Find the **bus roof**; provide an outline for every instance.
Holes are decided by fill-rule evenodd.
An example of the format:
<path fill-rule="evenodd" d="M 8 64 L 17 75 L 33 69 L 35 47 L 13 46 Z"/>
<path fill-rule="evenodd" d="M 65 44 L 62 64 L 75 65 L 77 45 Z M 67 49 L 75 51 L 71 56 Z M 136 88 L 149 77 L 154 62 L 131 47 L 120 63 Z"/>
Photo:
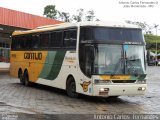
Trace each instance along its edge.
<path fill-rule="evenodd" d="M 19 31 L 14 31 L 12 35 L 14 36 L 17 35 L 28 34 L 32 33 L 36 33 L 48 31 L 61 29 L 64 28 L 68 28 L 82 26 L 98 26 L 109 27 L 124 28 L 138 28 L 136 29 L 140 28 L 139 29 L 141 28 L 136 25 L 124 23 L 112 22 L 102 22 L 98 21 L 96 22 L 87 22 L 71 23 L 63 23 L 51 25 L 37 27 L 37 28 L 31 30 Z"/>

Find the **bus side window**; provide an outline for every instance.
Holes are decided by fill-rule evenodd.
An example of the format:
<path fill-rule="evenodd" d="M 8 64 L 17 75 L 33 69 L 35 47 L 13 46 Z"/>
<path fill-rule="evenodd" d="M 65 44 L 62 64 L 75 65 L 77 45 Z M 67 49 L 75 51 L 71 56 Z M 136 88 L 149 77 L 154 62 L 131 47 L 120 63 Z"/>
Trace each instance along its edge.
<path fill-rule="evenodd" d="M 75 30 L 71 30 L 70 33 L 70 45 L 74 47 L 76 47 L 77 35 L 77 31 Z"/>
<path fill-rule="evenodd" d="M 77 34 L 77 30 L 73 29 L 71 30 L 64 31 L 64 37 L 63 41 L 64 47 L 72 47 L 76 48 Z"/>
<path fill-rule="evenodd" d="M 14 50 L 16 50 L 18 47 L 18 43 L 17 45 L 18 41 L 18 38 L 15 36 L 13 36 L 12 39 L 11 49 Z"/>
<path fill-rule="evenodd" d="M 39 48 L 40 44 L 40 39 L 39 34 L 33 34 L 31 40 L 31 48 L 34 49 Z"/>
<path fill-rule="evenodd" d="M 40 34 L 40 47 L 43 48 L 49 48 L 49 33 L 44 33 L 46 34 Z"/>
<path fill-rule="evenodd" d="M 31 49 L 32 36 L 30 34 L 25 36 L 24 37 L 24 38 L 26 42 L 25 50 L 26 49 L 28 50 Z"/>
<path fill-rule="evenodd" d="M 63 33 L 60 31 L 56 31 L 52 33 L 51 32 L 51 37 L 50 46 L 51 48 L 56 47 L 61 47 L 62 45 L 62 37 Z"/>
<path fill-rule="evenodd" d="M 82 43 L 88 40 L 93 40 L 92 32 L 92 28 L 90 27 L 81 27 L 80 30 L 80 43 Z"/>
<path fill-rule="evenodd" d="M 19 40 L 20 46 L 19 45 L 20 49 L 24 49 L 28 48 L 27 44 L 27 40 L 25 36 L 21 36 Z"/>
<path fill-rule="evenodd" d="M 64 40 L 63 38 L 64 47 L 68 47 L 69 45 L 69 36 L 70 38 L 69 34 L 70 35 L 69 31 L 65 31 L 64 34 Z"/>
<path fill-rule="evenodd" d="M 21 41 L 21 39 L 22 38 L 18 37 L 16 39 L 17 46 L 16 44 L 16 49 L 20 49 L 21 47 L 20 39 Z"/>

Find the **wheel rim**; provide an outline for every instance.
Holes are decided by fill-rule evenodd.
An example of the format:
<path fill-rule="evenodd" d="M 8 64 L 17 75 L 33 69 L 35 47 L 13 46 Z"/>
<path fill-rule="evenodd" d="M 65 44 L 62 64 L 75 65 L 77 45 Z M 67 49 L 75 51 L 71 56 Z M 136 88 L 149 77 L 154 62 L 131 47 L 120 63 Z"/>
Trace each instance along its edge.
<path fill-rule="evenodd" d="M 70 91 L 71 93 L 75 93 L 76 90 L 74 89 L 76 89 L 75 84 L 73 81 L 70 85 Z"/>
<path fill-rule="evenodd" d="M 67 82 L 67 85 L 66 90 L 69 97 L 73 98 L 77 98 L 78 97 L 78 93 L 76 91 L 76 84 L 73 78 L 69 78 Z"/>

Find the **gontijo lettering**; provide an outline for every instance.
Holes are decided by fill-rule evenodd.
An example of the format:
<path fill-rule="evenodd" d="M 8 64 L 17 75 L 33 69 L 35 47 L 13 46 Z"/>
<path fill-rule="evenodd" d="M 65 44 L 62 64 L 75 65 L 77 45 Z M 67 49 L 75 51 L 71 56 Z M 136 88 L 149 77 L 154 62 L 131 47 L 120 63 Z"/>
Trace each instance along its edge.
<path fill-rule="evenodd" d="M 24 55 L 24 59 L 28 59 L 37 60 L 42 60 L 42 53 L 40 52 L 37 53 L 33 52 L 25 52 Z"/>

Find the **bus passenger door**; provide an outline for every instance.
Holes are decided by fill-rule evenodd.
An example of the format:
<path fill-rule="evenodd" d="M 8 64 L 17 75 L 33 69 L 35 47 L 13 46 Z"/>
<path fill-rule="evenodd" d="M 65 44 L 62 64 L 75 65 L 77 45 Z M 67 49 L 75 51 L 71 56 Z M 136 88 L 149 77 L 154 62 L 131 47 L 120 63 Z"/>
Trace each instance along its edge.
<path fill-rule="evenodd" d="M 81 63 L 81 69 L 83 72 L 83 76 L 80 84 L 82 88 L 84 93 L 90 95 L 88 94 L 92 94 L 91 90 L 92 90 L 91 78 L 93 69 L 93 59 L 94 61 L 93 57 L 94 53 L 93 51 L 93 47 L 89 45 L 86 45 L 82 47 L 84 48 L 80 50 L 82 50 L 81 53 L 81 57 L 83 57 L 79 59 L 82 59 L 79 61 L 81 61 L 80 65 Z"/>

